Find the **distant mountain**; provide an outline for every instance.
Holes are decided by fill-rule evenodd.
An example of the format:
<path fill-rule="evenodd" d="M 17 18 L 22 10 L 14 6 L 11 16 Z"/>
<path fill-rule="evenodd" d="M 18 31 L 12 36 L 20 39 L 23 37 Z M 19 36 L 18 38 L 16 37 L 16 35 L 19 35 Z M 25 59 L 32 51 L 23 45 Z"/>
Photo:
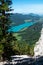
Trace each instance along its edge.
<path fill-rule="evenodd" d="M 40 18 L 40 16 L 36 14 L 30 13 L 31 14 L 26 14 L 22 15 L 24 14 L 14 13 L 16 14 L 12 14 L 11 13 L 10 18 L 13 23 L 13 25 L 19 25 L 24 23 L 27 22 L 32 21 L 30 22 L 34 21 L 32 22 L 39 20 Z"/>

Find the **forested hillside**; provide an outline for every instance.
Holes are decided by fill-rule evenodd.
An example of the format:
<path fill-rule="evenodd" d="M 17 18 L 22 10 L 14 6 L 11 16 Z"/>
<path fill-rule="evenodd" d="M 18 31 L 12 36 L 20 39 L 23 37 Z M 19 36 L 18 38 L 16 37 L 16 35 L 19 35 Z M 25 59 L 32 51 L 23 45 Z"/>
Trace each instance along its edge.
<path fill-rule="evenodd" d="M 31 13 L 29 14 L 23 14 L 25 15 L 17 13 L 15 14 L 11 14 L 10 17 L 11 21 L 13 22 L 12 25 L 18 25 L 22 24 L 26 22 L 32 22 L 40 20 L 40 16 L 36 14 Z"/>
<path fill-rule="evenodd" d="M 13 36 L 17 36 L 16 37 L 18 41 L 18 44 L 14 44 L 16 45 L 16 49 L 18 52 L 18 54 L 23 54 L 34 55 L 34 49 L 35 43 L 39 40 L 40 36 L 40 33 L 42 28 L 42 24 L 41 23 L 38 23 L 34 24 L 34 25 L 27 28 L 26 30 L 20 31 L 17 33 L 13 33 Z M 19 52 L 18 50 L 19 48 Z M 15 46 L 14 47 L 15 49 Z M 25 46 L 25 47 L 24 48 L 24 46 Z"/>

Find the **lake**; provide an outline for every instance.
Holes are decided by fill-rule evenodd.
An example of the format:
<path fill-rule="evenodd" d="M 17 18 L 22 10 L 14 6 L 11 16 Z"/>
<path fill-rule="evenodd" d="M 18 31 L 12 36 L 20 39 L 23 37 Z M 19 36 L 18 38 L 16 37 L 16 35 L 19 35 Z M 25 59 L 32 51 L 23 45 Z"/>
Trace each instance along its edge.
<path fill-rule="evenodd" d="M 25 23 L 17 26 L 13 26 L 7 31 L 10 32 L 18 32 L 27 27 L 29 27 L 36 23 L 37 22 L 27 22 Z"/>

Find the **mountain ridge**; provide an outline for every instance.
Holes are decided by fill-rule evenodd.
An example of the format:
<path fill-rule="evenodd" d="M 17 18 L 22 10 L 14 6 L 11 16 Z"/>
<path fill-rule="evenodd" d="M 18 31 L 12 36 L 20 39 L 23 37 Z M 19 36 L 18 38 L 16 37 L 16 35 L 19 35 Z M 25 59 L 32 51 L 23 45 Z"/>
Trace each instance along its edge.
<path fill-rule="evenodd" d="M 37 21 L 40 19 L 40 16 L 36 14 L 31 13 L 29 14 L 24 14 L 14 13 L 16 14 L 11 14 L 10 17 L 11 21 L 14 21 L 12 22 L 13 24 L 11 25 L 19 25 L 24 23 L 28 21 L 28 22 L 32 22 Z"/>

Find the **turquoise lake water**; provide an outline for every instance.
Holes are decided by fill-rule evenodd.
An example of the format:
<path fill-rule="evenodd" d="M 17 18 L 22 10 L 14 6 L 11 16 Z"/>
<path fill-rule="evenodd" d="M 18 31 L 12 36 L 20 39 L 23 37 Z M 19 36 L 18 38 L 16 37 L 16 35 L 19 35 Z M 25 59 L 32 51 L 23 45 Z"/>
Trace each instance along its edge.
<path fill-rule="evenodd" d="M 13 26 L 7 31 L 12 32 L 18 32 L 23 29 L 27 27 L 29 27 L 36 23 L 37 22 L 27 22 L 25 23 L 17 26 Z"/>

